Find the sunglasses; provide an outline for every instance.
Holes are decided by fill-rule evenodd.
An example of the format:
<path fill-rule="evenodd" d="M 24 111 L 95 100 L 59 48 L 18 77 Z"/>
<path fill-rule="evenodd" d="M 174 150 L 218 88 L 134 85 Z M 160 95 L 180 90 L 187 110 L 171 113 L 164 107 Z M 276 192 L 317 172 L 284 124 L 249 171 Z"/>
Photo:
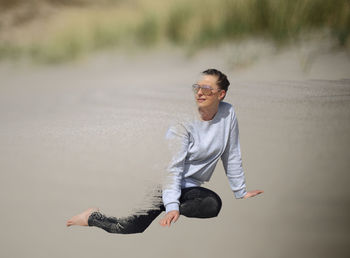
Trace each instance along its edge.
<path fill-rule="evenodd" d="M 198 84 L 193 84 L 192 87 L 194 93 L 197 94 L 201 89 L 202 94 L 206 96 L 212 95 L 214 93 L 213 91 L 214 89 L 210 86 L 205 85 L 201 86 Z M 219 90 L 217 92 L 221 91 L 221 89 L 217 89 Z"/>

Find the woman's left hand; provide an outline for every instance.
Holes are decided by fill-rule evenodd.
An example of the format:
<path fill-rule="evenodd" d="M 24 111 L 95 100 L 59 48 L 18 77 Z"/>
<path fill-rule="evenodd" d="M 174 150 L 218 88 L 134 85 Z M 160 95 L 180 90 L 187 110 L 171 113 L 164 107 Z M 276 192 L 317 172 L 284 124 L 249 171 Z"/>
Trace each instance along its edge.
<path fill-rule="evenodd" d="M 253 197 L 260 194 L 264 192 L 263 190 L 255 190 L 247 192 L 245 196 L 242 198 L 246 199 L 250 197 Z"/>

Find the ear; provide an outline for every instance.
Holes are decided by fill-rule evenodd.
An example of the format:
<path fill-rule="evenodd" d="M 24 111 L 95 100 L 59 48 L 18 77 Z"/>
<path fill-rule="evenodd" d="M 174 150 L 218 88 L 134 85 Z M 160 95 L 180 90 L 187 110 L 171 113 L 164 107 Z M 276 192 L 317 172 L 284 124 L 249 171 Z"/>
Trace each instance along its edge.
<path fill-rule="evenodd" d="M 226 94 L 226 91 L 225 90 L 221 90 L 219 95 L 219 99 L 220 101 L 223 100 Z"/>

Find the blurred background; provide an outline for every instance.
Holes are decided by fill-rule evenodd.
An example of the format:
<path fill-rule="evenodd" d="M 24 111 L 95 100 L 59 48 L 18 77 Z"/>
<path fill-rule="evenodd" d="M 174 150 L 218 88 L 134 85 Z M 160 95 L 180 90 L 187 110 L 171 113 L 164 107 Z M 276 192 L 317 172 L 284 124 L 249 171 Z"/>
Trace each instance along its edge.
<path fill-rule="evenodd" d="M 0 0 L 0 206 L 0 257 L 82 257 L 111 256 L 134 257 L 233 257 L 256 258 L 349 257 L 350 233 L 349 213 L 350 129 L 350 0 L 219 0 L 215 1 L 135 0 Z M 106 215 L 123 216 L 151 207 L 153 192 L 162 181 L 171 155 L 163 138 L 169 125 L 193 118 L 196 113 L 191 87 L 202 70 L 216 68 L 227 74 L 231 84 L 225 100 L 233 105 L 238 116 L 243 164 L 246 175 L 248 190 L 263 189 L 265 194 L 248 200 L 235 200 L 220 162 L 210 182 L 203 185 L 219 193 L 224 204 L 219 217 L 207 220 L 182 218 L 169 229 L 160 228 L 157 220 L 142 234 L 125 236 L 109 234 L 99 228 L 65 227 L 66 220 L 89 207 L 99 207 Z"/>
<path fill-rule="evenodd" d="M 9 1 L 0 0 L 0 59 L 28 58 L 41 62 L 60 62 L 73 59 L 94 52 L 104 49 L 121 48 L 154 48 L 164 44 L 178 45 L 189 53 L 193 53 L 205 47 L 216 46 L 225 42 L 239 41 L 250 38 L 259 39 L 265 39 L 278 46 L 288 44 L 294 44 L 302 39 L 308 39 L 316 33 L 333 38 L 337 47 L 349 48 L 349 30 L 350 26 L 349 9 L 349 2 L 345 0 L 301 0 L 291 1 L 269 0 L 256 0 L 180 1 L 168 0 L 164 1 L 156 0 L 102 0 L 98 1 L 86 0 L 13 0 Z"/>

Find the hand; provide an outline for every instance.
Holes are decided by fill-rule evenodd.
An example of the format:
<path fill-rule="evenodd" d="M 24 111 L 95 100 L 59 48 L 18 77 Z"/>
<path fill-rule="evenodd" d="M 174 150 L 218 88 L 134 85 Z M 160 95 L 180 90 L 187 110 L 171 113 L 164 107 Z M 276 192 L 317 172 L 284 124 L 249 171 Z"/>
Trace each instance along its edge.
<path fill-rule="evenodd" d="M 175 223 L 178 219 L 180 215 L 179 211 L 175 210 L 173 210 L 169 212 L 161 219 L 160 224 L 160 225 L 165 226 L 171 227 L 170 226 L 173 221 Z"/>
<path fill-rule="evenodd" d="M 255 191 L 250 191 L 246 193 L 246 195 L 242 198 L 246 199 L 250 197 L 253 197 L 260 194 L 264 192 L 265 191 L 259 190 L 253 190 Z"/>

